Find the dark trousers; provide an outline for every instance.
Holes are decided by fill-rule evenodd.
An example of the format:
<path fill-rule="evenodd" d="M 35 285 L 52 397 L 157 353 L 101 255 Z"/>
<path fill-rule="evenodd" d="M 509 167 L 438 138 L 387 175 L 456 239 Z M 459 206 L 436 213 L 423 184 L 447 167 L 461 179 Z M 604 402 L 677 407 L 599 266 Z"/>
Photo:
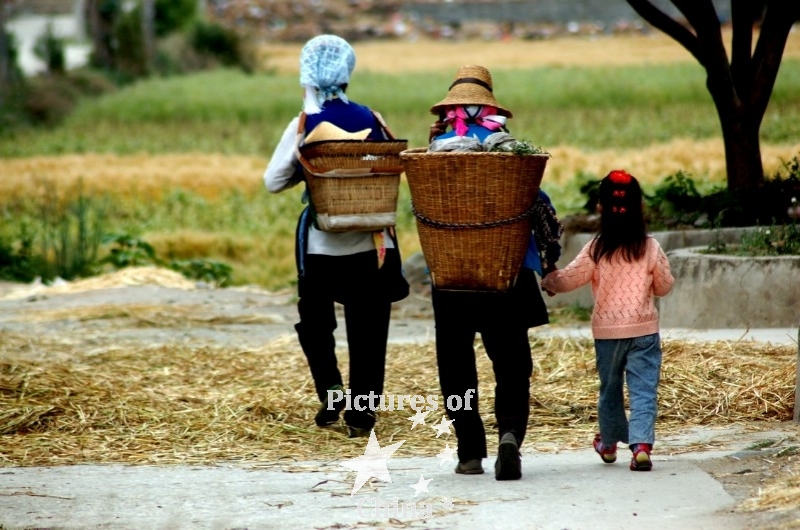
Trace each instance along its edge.
<path fill-rule="evenodd" d="M 459 396 L 462 407 L 458 410 L 446 409 L 448 417 L 453 420 L 458 444 L 459 461 L 487 457 L 486 433 L 478 408 L 478 378 L 474 345 L 476 334 L 480 333 L 495 376 L 495 414 L 499 439 L 508 432 L 513 433 L 520 445 L 524 439 L 529 416 L 530 382 L 533 366 L 527 328 L 547 323 L 547 313 L 533 273 L 522 276 L 512 291 L 505 293 L 474 293 L 441 291 L 434 288 L 432 294 L 436 331 L 436 350 L 440 384 L 446 407 L 448 403 L 457 404 L 459 400 L 452 396 Z M 465 395 L 469 389 L 474 390 L 470 411 L 465 408 Z"/>
<path fill-rule="evenodd" d="M 388 249 L 387 254 L 386 270 L 377 270 L 375 251 L 348 256 L 330 256 L 308 255 L 305 261 L 305 275 L 303 279 L 298 306 L 300 321 L 295 326 L 300 344 L 307 359 L 317 394 L 321 403 L 327 402 L 327 390 L 334 385 L 344 385 L 335 350 L 334 331 L 337 327 L 335 303 L 343 304 L 349 356 L 349 388 L 352 396 L 369 395 L 371 391 L 378 395 L 383 394 L 385 366 L 392 297 L 388 295 L 384 276 L 396 276 L 407 287 L 399 269 L 399 257 L 395 249 Z M 345 410 L 344 420 L 349 426 L 371 429 L 375 422 L 374 411 Z M 393 274 L 389 268 L 396 269 Z"/>

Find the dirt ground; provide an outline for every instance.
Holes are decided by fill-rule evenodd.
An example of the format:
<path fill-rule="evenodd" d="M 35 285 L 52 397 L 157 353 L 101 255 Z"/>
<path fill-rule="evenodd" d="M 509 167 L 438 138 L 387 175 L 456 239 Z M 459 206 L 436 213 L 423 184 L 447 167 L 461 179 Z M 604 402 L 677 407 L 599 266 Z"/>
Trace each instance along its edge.
<path fill-rule="evenodd" d="M 236 288 L 218 289 L 196 284 L 164 271 L 130 271 L 115 278 L 97 279 L 52 287 L 0 283 L 0 332 L 31 336 L 48 337 L 85 345 L 87 350 L 100 349 L 115 343 L 165 344 L 177 341 L 196 344 L 235 344 L 240 347 L 257 346 L 279 337 L 294 337 L 293 326 L 296 320 L 294 292 L 273 293 L 254 288 Z M 790 476 L 798 471 L 800 431 L 795 424 L 784 424 L 775 437 L 750 446 L 732 456 L 700 459 L 698 465 L 722 484 L 726 491 L 739 502 L 754 498 L 765 485 L 777 478 Z M 395 305 L 393 313 L 393 340 L 413 339 L 433 341 L 430 302 L 423 289 L 416 289 L 409 298 Z M 800 509 L 750 513 L 754 528 L 800 528 Z M 59 358 L 58 352 L 31 350 L 30 355 L 36 359 Z"/>
<path fill-rule="evenodd" d="M 786 459 L 779 456 L 782 451 L 787 451 L 786 440 L 774 439 L 778 446 L 741 452 L 734 455 L 698 461 L 698 466 L 722 484 L 723 488 L 740 504 L 757 497 L 766 484 L 779 478 L 794 475 L 797 469 L 797 456 L 794 457 L 794 466 L 786 466 Z M 769 529 L 800 528 L 800 508 L 796 507 L 790 509 L 769 511 L 753 511 L 749 513 L 753 528 Z"/>

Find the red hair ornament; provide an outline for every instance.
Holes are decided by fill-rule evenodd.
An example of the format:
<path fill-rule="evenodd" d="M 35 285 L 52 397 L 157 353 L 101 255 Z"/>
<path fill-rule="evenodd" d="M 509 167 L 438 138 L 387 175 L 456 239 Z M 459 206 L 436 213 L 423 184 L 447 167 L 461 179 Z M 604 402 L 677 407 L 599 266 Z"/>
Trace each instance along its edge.
<path fill-rule="evenodd" d="M 612 183 L 619 184 L 630 184 L 632 177 L 630 174 L 623 170 L 613 170 L 608 174 L 609 179 Z"/>

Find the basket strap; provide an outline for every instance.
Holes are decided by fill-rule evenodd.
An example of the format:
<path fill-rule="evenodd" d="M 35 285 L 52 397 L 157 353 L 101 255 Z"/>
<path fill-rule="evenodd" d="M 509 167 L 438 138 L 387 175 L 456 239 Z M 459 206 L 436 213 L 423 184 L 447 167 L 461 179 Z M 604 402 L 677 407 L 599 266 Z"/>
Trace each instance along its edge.
<path fill-rule="evenodd" d="M 388 126 L 379 112 L 372 110 L 374 116 L 381 126 L 385 134 L 390 140 L 394 140 L 395 138 Z"/>
<path fill-rule="evenodd" d="M 295 143 L 295 151 L 297 159 L 306 171 L 313 174 L 318 174 L 322 172 L 305 159 L 300 151 L 300 143 L 299 140 Z M 303 135 L 305 131 L 306 114 L 303 110 L 299 115 L 298 126 L 298 137 Z"/>
<path fill-rule="evenodd" d="M 412 199 L 411 209 L 413 214 L 418 220 L 427 225 L 437 228 L 456 229 L 475 229 L 490 228 L 502 226 L 523 220 L 531 216 L 536 207 L 535 203 L 528 210 L 521 214 L 511 218 L 504 219 L 493 221 L 474 223 L 452 223 L 436 221 L 426 217 L 418 212 L 415 207 Z"/>

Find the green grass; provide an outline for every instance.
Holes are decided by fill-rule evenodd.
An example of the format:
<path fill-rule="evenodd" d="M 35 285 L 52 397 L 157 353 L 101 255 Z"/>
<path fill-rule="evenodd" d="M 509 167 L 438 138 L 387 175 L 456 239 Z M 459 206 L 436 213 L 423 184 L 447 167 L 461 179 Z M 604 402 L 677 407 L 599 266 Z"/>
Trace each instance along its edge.
<path fill-rule="evenodd" d="M 95 100 L 85 100 L 63 125 L 44 130 L 23 131 L 1 138 L 0 156 L 24 156 L 73 152 L 166 153 L 197 151 L 269 156 L 289 120 L 299 112 L 301 92 L 295 76 L 246 75 L 234 70 L 221 70 L 188 76 L 144 81 Z M 698 139 L 721 136 L 717 114 L 705 87 L 704 71 L 694 63 L 651 66 L 542 68 L 493 72 L 498 100 L 516 115 L 508 124 L 513 134 L 542 146 L 571 145 L 582 148 L 639 147 L 681 136 Z M 412 146 L 425 145 L 432 117 L 427 109 L 442 98 L 450 81 L 451 73 L 390 75 L 365 72 L 354 76 L 349 94 L 353 100 L 372 106 L 383 114 L 397 137 L 407 138 Z M 770 144 L 796 140 L 800 135 L 800 61 L 787 60 L 783 63 L 762 128 L 762 141 Z"/>

